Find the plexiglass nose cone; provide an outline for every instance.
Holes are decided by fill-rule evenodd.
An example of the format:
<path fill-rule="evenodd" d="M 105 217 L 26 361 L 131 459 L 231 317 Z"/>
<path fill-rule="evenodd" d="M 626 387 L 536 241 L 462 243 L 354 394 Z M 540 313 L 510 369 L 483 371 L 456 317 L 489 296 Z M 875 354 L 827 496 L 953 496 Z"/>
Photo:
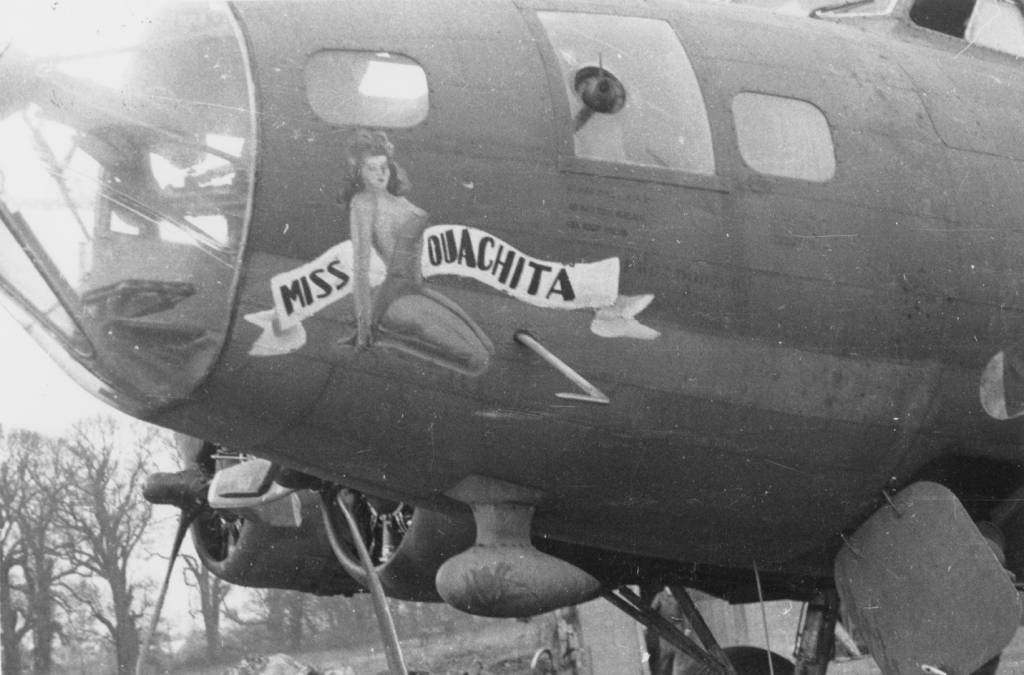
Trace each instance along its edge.
<path fill-rule="evenodd" d="M 163 404 L 188 394 L 211 368 L 225 340 L 251 199 L 255 138 L 249 68 L 239 30 L 229 8 L 203 3 L 135 4 L 15 3 L 0 10 L 0 24 L 8 31 L 6 47 L 0 41 L 0 213 L 5 227 L 0 231 L 0 287 L 47 330 L 60 337 L 99 378 L 136 397 Z"/>

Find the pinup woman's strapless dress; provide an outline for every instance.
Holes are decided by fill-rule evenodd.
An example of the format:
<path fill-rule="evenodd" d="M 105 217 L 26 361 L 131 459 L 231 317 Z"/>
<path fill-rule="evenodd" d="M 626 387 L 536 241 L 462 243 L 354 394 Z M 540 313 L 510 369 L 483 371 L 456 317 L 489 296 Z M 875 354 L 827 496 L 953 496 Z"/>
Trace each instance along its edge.
<path fill-rule="evenodd" d="M 488 337 L 461 307 L 443 295 L 424 285 L 421 271 L 422 236 L 428 222 L 427 214 L 403 198 L 398 198 L 387 208 L 378 211 L 373 236 L 374 247 L 385 263 L 387 270 L 384 281 L 373 293 L 373 322 L 376 334 L 374 344 L 396 349 L 463 373 L 478 374 L 486 368 L 494 349 Z"/>

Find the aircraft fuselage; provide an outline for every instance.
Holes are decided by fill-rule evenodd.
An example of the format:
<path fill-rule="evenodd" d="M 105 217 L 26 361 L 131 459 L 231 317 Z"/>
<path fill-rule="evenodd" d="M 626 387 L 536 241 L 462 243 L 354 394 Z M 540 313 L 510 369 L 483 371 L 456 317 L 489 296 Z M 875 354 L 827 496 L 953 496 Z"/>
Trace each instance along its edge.
<path fill-rule="evenodd" d="M 940 41 L 885 38 L 842 25 L 702 3 L 582 3 L 576 2 L 470 3 L 241 3 L 233 9 L 247 46 L 256 138 L 251 207 L 226 342 L 199 386 L 145 412 L 147 419 L 373 493 L 443 508 L 445 492 L 471 473 L 543 490 L 534 527 L 536 536 L 673 560 L 828 576 L 840 534 L 856 526 L 881 503 L 883 490 L 903 485 L 953 457 L 984 458 L 998 498 L 1019 485 L 1019 424 L 993 421 L 979 404 L 978 379 L 991 356 L 1024 334 L 1020 174 L 1024 155 L 1024 77 L 1009 57 L 987 52 L 967 59 Z M 369 104 L 353 113 L 339 71 L 375 54 L 423 74 L 427 83 L 365 96 L 404 101 L 426 97 L 425 114 L 381 122 Z M 355 131 L 382 127 L 409 184 L 400 197 L 343 195 Z M 621 78 L 626 96 L 621 111 L 583 115 L 565 69 L 589 64 Z M 610 399 L 605 403 L 558 397 L 579 387 L 514 337 L 524 330 Z M 578 18 L 601 34 L 612 12 L 629 17 L 614 41 L 571 42 Z M 359 269 L 359 251 L 373 250 L 378 274 Z M 421 248 L 399 241 L 416 219 Z M 330 249 L 348 241 L 348 267 Z M 661 97 L 686 104 L 666 110 Z"/>

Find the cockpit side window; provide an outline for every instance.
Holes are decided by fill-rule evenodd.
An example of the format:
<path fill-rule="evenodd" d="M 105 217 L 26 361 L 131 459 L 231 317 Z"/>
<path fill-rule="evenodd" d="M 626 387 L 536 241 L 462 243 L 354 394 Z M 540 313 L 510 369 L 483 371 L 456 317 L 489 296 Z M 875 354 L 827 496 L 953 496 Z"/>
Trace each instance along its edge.
<path fill-rule="evenodd" d="M 672 28 L 664 21 L 638 17 L 554 12 L 539 12 L 538 17 L 555 52 L 570 105 L 574 152 L 579 158 L 668 169 L 712 176 L 715 171 L 710 129 L 704 99 L 689 59 Z"/>
<path fill-rule="evenodd" d="M 910 18 L 917 25 L 958 38 L 964 39 L 970 43 L 1017 56 L 1024 56 L 1024 7 L 1015 0 L 979 0 L 975 2 L 956 0 L 917 0 L 911 8 Z"/>
<path fill-rule="evenodd" d="M 967 41 L 1024 58 L 1024 7 L 1015 0 L 978 0 L 968 22 L 964 37 Z"/>
<path fill-rule="evenodd" d="M 963 37 L 966 25 L 974 3 L 960 0 L 916 0 L 910 11 L 910 17 L 913 22 L 925 28 L 956 37 Z"/>

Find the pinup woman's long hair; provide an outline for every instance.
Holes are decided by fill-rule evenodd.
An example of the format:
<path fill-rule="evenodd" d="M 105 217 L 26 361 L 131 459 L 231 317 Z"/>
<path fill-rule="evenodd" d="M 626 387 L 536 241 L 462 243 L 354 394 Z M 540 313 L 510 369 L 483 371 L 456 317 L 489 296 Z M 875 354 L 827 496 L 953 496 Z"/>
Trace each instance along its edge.
<path fill-rule="evenodd" d="M 362 163 L 367 157 L 382 156 L 387 157 L 390 174 L 387 190 L 392 194 L 399 196 L 407 194 L 411 186 L 406 173 L 397 163 L 394 158 L 394 146 L 384 131 L 364 129 L 355 130 L 348 140 L 346 151 L 346 168 L 345 183 L 339 192 L 339 201 L 344 204 L 348 203 L 352 196 L 363 190 L 364 186 L 361 174 Z"/>

